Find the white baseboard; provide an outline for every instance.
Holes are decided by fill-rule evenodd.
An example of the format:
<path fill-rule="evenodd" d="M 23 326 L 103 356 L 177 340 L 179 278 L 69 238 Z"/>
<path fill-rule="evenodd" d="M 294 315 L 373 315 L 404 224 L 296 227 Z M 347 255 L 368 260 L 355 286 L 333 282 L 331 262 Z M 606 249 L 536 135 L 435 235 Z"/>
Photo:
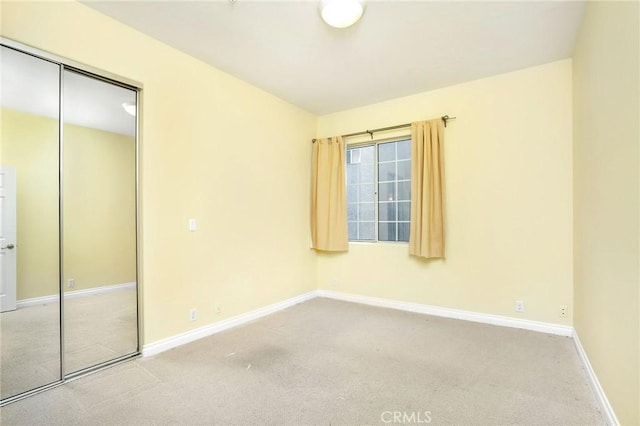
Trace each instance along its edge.
<path fill-rule="evenodd" d="M 530 330 L 569 337 L 573 336 L 573 327 L 527 320 L 522 320 L 506 317 L 411 303 L 323 290 L 315 290 L 296 297 L 218 322 L 211 324 L 183 333 L 160 340 L 143 346 L 142 353 L 143 357 L 155 355 L 162 352 L 249 322 L 292 306 L 312 299 L 316 297 L 323 297 L 352 302 L 413 312 L 490 324 Z"/>
<path fill-rule="evenodd" d="M 440 307 L 385 299 L 339 292 L 323 290 L 317 290 L 318 297 L 323 297 L 375 306 L 443 317 L 470 321 L 514 328 L 518 328 L 568 337 L 573 337 L 573 327 L 557 324 L 520 319 L 508 317 Z"/>
<path fill-rule="evenodd" d="M 301 295 L 239 315 L 180 334 L 143 346 L 142 351 L 142 356 L 147 357 L 194 341 L 249 322 L 271 314 L 284 309 L 317 297 L 317 291 L 312 291 Z"/>
<path fill-rule="evenodd" d="M 617 418 L 593 370 L 586 354 L 573 327 L 563 325 L 474 312 L 392 300 L 325 290 L 315 290 L 287 300 L 277 303 L 184 333 L 161 340 L 144 346 L 142 350 L 143 357 L 147 357 L 249 322 L 317 297 L 321 297 L 424 314 L 507 327 L 523 329 L 573 338 L 578 354 L 587 371 L 588 376 L 606 419 L 608 425 L 619 425 Z"/>
<path fill-rule="evenodd" d="M 135 289 L 137 283 L 133 282 L 128 282 L 130 283 L 125 283 L 106 286 L 92 288 L 80 290 L 68 291 L 64 293 L 65 298 L 71 298 L 108 293 L 125 290 L 131 289 Z"/>
<path fill-rule="evenodd" d="M 64 293 L 64 298 L 74 298 L 107 293 L 131 289 L 135 289 L 136 283 L 134 282 L 125 283 L 80 290 L 68 291 Z M 50 295 L 39 297 L 19 300 L 15 303 L 17 308 L 22 308 L 50 303 L 56 303 L 59 299 L 59 294 Z"/>
<path fill-rule="evenodd" d="M 585 367 L 590 383 L 599 402 L 608 425 L 618 425 L 620 424 L 610 403 L 592 367 L 576 331 L 574 330 L 572 338 L 573 337 L 574 344 L 580 358 Z"/>

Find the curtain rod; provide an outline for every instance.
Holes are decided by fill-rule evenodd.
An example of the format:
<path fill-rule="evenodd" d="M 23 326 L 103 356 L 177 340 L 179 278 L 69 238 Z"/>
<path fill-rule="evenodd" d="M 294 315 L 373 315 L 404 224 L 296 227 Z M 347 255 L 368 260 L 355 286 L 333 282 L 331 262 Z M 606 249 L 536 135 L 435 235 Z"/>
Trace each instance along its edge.
<path fill-rule="evenodd" d="M 373 140 L 373 133 L 383 131 L 393 130 L 407 127 L 411 126 L 411 123 L 407 123 L 405 124 L 398 125 L 387 127 L 379 128 L 371 130 L 367 130 L 344 135 L 341 136 L 345 137 L 349 137 L 367 134 L 369 134 Z M 447 115 L 444 115 L 440 117 L 444 123 L 444 127 L 446 128 L 448 120 L 455 120 L 457 117 L 451 117 Z M 312 139 L 312 143 L 315 143 L 317 139 Z"/>

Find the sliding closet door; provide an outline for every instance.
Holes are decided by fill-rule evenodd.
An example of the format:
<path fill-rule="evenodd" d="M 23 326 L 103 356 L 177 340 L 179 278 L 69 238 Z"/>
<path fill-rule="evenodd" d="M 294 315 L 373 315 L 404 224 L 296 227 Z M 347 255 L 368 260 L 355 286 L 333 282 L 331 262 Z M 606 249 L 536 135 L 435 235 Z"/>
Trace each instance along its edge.
<path fill-rule="evenodd" d="M 137 88 L 104 77 L 101 71 L 79 69 L 54 56 L 3 38 L 0 53 L 0 356 L 0 406 L 108 364 L 122 361 L 138 354 L 137 269 Z"/>
<path fill-rule="evenodd" d="M 60 341 L 59 230 L 59 93 L 60 65 L 2 46 L 0 56 L 1 71 L 0 122 L 0 208 L 1 212 L 0 231 L 0 280 L 2 307 L 0 315 L 1 334 L 0 397 L 5 399 L 61 380 Z"/>
<path fill-rule="evenodd" d="M 64 340 L 64 370 L 67 375 L 138 352 L 136 246 L 136 127 L 135 110 L 137 91 L 73 71 L 65 69 L 63 77 L 63 152 L 62 174 L 63 234 Z"/>

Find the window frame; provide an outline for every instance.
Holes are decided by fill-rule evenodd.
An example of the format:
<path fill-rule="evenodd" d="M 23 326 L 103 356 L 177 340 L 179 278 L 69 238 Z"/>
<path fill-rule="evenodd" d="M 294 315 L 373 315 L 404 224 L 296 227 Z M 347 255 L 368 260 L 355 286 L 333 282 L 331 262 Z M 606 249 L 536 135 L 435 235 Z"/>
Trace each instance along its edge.
<path fill-rule="evenodd" d="M 379 163 L 378 146 L 385 143 L 407 141 L 411 142 L 411 137 L 410 133 L 405 133 L 394 136 L 370 140 L 349 142 L 345 143 L 345 191 L 348 191 L 348 172 L 346 168 L 349 163 L 347 161 L 350 149 L 374 146 L 374 198 L 373 202 L 374 206 L 374 239 L 360 239 L 354 240 L 348 239 L 349 244 L 354 243 L 358 244 L 362 243 L 367 244 L 377 243 L 388 244 L 404 244 L 408 245 L 410 241 L 379 240 Z M 413 162 L 413 152 L 408 159 Z M 413 193 L 408 202 L 412 203 Z M 348 193 L 347 195 L 347 208 L 349 204 Z M 395 224 L 402 223 L 396 220 Z M 393 160 L 397 163 L 398 159 Z"/>

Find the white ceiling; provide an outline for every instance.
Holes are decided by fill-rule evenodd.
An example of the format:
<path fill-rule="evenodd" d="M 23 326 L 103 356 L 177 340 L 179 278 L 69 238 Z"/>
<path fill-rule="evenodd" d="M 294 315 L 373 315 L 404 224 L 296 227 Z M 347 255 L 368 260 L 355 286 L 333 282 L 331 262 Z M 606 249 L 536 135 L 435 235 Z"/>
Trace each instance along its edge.
<path fill-rule="evenodd" d="M 55 64 L 2 46 L 0 57 L 1 74 L 0 87 L 0 106 L 7 108 L 56 119 L 59 117 L 59 66 Z M 63 81 L 63 89 L 64 122 L 68 123 L 133 136 L 135 132 L 135 118 L 124 111 L 122 102 L 135 102 L 137 96 L 134 91 L 65 70 Z"/>
<path fill-rule="evenodd" d="M 82 1 L 88 6 L 315 114 L 324 114 L 417 93 L 566 58 L 571 56 L 585 5 L 583 1 L 368 1 L 361 21 L 349 29 L 334 29 L 323 23 L 319 14 L 317 1 Z M 140 60 L 144 60 L 144 52 L 140 52 Z"/>

